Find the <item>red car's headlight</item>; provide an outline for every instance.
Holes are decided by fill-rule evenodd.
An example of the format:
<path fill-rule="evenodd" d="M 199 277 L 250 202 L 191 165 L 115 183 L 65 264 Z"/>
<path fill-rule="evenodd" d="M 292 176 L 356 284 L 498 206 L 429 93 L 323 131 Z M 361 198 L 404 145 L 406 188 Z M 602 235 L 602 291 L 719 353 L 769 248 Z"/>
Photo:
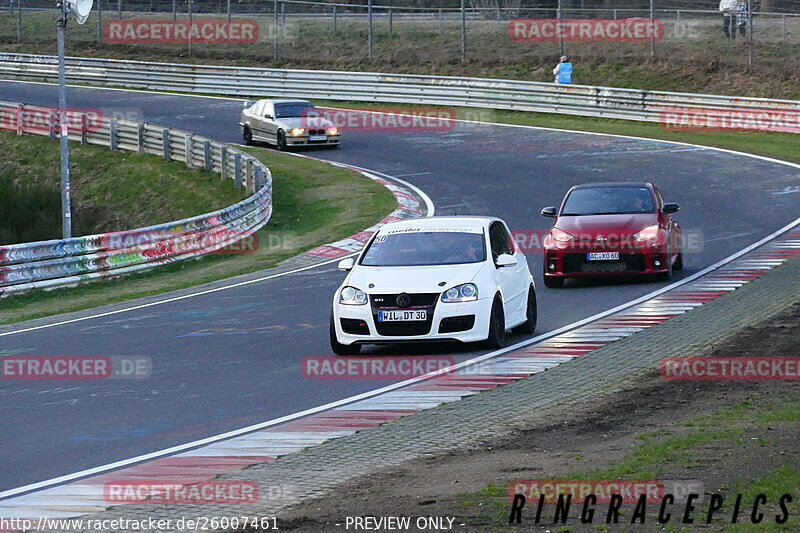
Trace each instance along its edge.
<path fill-rule="evenodd" d="M 638 232 L 634 234 L 634 238 L 636 239 L 637 243 L 646 243 L 652 245 L 658 244 L 661 240 L 662 232 L 661 232 L 658 224 L 655 224 L 644 228 Z"/>
<path fill-rule="evenodd" d="M 570 242 L 575 238 L 570 234 L 557 228 L 553 228 L 550 232 L 551 237 L 555 240 L 559 242 Z"/>

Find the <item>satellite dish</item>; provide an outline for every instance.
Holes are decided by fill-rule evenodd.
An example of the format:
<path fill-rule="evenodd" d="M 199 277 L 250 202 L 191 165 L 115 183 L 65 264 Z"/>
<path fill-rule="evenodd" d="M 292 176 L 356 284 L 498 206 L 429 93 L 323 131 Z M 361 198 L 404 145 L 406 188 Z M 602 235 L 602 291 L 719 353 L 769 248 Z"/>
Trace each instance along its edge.
<path fill-rule="evenodd" d="M 84 24 L 88 18 L 93 4 L 93 0 L 65 0 L 69 6 L 71 14 L 73 13 L 78 24 Z"/>

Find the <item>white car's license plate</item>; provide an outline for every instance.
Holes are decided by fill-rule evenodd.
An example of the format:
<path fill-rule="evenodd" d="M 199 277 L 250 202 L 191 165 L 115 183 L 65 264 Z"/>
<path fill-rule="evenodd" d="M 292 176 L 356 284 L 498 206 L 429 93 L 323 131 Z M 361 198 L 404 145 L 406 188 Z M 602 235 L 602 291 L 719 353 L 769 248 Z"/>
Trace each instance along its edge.
<path fill-rule="evenodd" d="M 619 260 L 619 252 L 597 252 L 595 253 L 587 253 L 587 260 L 592 261 L 615 260 Z"/>
<path fill-rule="evenodd" d="M 313 136 L 309 136 L 308 140 L 311 141 L 323 141 L 327 140 L 327 137 L 324 135 L 311 135 Z"/>
<path fill-rule="evenodd" d="M 427 319 L 427 310 L 397 310 L 395 311 L 379 311 L 378 320 L 379 322 L 400 321 L 423 321 Z"/>

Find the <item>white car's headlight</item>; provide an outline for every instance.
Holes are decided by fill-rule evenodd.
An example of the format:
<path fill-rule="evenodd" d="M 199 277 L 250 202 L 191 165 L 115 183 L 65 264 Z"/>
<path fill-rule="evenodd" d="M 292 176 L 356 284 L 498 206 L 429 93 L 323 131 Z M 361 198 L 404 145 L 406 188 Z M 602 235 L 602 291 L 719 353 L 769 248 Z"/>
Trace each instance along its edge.
<path fill-rule="evenodd" d="M 472 283 L 469 283 L 451 288 L 444 292 L 441 297 L 441 301 L 445 303 L 452 303 L 473 301 L 478 299 L 478 290 L 476 285 Z"/>
<path fill-rule="evenodd" d="M 303 135 L 304 131 L 305 131 L 304 128 L 293 128 L 290 133 L 291 133 L 292 136 L 298 136 Z"/>
<path fill-rule="evenodd" d="M 341 290 L 340 294 L 339 303 L 346 305 L 363 305 L 367 303 L 368 299 L 366 293 L 354 287 L 346 286 Z"/>

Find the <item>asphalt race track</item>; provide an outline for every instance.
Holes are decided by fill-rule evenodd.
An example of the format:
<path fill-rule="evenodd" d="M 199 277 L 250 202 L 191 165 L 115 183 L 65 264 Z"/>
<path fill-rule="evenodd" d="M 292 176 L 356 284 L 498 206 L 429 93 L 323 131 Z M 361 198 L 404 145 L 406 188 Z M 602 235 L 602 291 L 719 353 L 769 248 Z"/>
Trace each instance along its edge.
<path fill-rule="evenodd" d="M 178 445 L 314 407 L 388 384 L 377 380 L 305 380 L 300 374 L 300 361 L 303 356 L 331 354 L 327 339 L 330 300 L 343 275 L 330 265 L 264 282 L 82 322 L 0 337 L 0 354 L 14 349 L 26 354 L 69 355 L 145 355 L 153 360 L 153 375 L 147 380 L 49 381 L 4 380 L 0 385 L 0 491 Z M 503 217 L 513 230 L 546 229 L 551 221 L 538 215 L 541 206 L 558 204 L 569 187 L 579 182 L 653 180 L 667 201 L 682 205 L 676 218 L 695 239 L 696 248 L 684 254 L 685 269 L 676 279 L 707 267 L 794 220 L 799 193 L 785 194 L 784 188 L 797 182 L 796 168 L 725 152 L 659 142 L 486 124 L 462 123 L 446 132 L 345 132 L 340 149 L 308 152 L 315 157 L 344 162 L 399 177 L 421 188 L 432 198 L 437 214 L 489 214 Z M 68 106 L 100 108 L 107 114 L 122 110 L 148 122 L 180 128 L 226 142 L 241 143 L 237 122 L 242 105 L 240 101 L 112 90 L 69 89 Z M 666 284 L 650 282 L 614 282 L 568 283 L 564 289 L 545 289 L 541 280 L 541 256 L 536 251 L 527 255 L 537 283 L 540 334 L 639 297 Z M 56 86 L 1 81 L 1 100 L 57 106 Z M 483 351 L 474 346 L 416 348 L 413 353 L 447 353 L 461 360 Z M 369 349 L 373 353 L 409 354 L 408 348 Z M 511 335 L 510 343 L 524 338 Z"/>

